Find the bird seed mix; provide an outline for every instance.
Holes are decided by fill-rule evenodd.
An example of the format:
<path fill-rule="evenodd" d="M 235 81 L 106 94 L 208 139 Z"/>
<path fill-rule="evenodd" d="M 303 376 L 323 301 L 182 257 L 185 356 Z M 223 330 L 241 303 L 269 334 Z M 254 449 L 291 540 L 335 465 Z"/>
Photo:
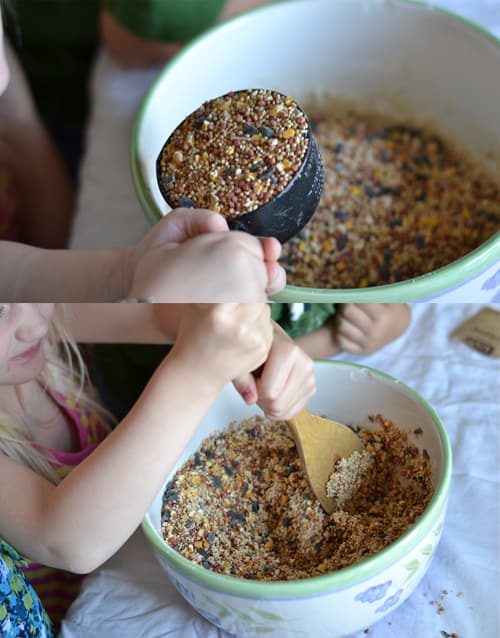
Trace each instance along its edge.
<path fill-rule="evenodd" d="M 334 571 L 354 564 L 378 552 L 401 536 L 424 512 L 433 495 L 429 455 L 408 441 L 408 435 L 381 416 L 370 417 L 375 430 L 355 428 L 374 461 L 366 467 L 366 476 L 354 496 L 341 510 L 327 515 L 313 494 L 301 465 L 300 457 L 286 422 L 273 422 L 258 416 L 239 423 L 233 423 L 225 430 L 214 433 L 203 441 L 198 450 L 177 472 L 165 489 L 162 508 L 162 530 L 166 542 L 184 557 L 210 570 L 247 579 L 272 580 L 301 579 Z"/>
<path fill-rule="evenodd" d="M 373 461 L 372 455 L 365 449 L 360 450 L 356 450 L 347 457 L 340 457 L 335 463 L 326 485 L 326 495 L 333 500 L 335 509 L 340 509 L 346 505 L 353 497 L 362 484 L 363 480 L 366 476 L 367 472 Z"/>
<path fill-rule="evenodd" d="M 407 280 L 440 268 L 467 254 L 493 236 L 500 228 L 500 188 L 480 165 L 472 162 L 431 130 L 396 121 L 386 116 L 324 105 L 316 114 L 313 107 L 308 109 L 314 134 L 325 164 L 325 184 L 319 207 L 306 227 L 283 246 L 281 262 L 287 271 L 289 284 L 317 288 L 362 288 Z"/>
<path fill-rule="evenodd" d="M 304 113 L 291 97 L 272 91 L 260 89 L 230 93 L 206 102 L 180 124 L 163 150 L 160 162 L 160 184 L 172 206 L 208 208 L 231 218 L 253 211 L 267 203 L 284 190 L 301 166 L 308 147 L 309 123 Z"/>

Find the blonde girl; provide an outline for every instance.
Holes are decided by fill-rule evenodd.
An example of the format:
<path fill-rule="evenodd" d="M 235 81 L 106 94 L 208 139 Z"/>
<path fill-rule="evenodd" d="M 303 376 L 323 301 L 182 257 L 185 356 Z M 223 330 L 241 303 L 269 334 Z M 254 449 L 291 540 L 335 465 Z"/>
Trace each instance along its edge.
<path fill-rule="evenodd" d="M 119 549 L 139 524 L 158 490 L 222 387 L 230 380 L 248 403 L 257 402 L 270 418 L 287 418 L 300 411 L 315 390 L 311 361 L 271 319 L 267 304 L 75 304 L 62 308 L 49 304 L 0 304 L 0 566 L 0 636 L 51 636 L 79 587 L 74 575 L 86 573 L 98 567 Z M 90 392 L 75 342 L 115 341 L 175 343 L 128 415 L 111 431 L 108 416 Z M 250 372 L 263 364 L 263 373 L 257 381 Z M 39 599 L 47 600 L 48 617 Z"/>

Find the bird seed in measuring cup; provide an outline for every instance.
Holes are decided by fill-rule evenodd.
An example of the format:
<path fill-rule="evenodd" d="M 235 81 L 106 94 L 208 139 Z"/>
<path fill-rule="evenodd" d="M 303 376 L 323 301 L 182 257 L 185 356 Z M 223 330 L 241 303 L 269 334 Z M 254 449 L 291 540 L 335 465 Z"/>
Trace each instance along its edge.
<path fill-rule="evenodd" d="M 281 193 L 299 170 L 307 152 L 309 141 L 309 122 L 305 113 L 290 96 L 266 89 L 255 89 L 231 92 L 203 104 L 180 124 L 166 142 L 158 159 L 159 184 L 168 203 L 173 207 L 188 207 L 207 208 L 232 218 L 257 210 Z"/>

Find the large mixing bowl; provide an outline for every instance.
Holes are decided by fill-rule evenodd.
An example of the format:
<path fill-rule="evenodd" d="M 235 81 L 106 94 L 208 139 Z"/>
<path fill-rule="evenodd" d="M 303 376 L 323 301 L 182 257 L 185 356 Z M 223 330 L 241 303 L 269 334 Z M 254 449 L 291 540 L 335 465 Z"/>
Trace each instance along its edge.
<path fill-rule="evenodd" d="M 404 602 L 416 587 L 429 567 L 443 529 L 451 472 L 451 455 L 450 444 L 442 422 L 434 410 L 421 396 L 398 380 L 372 369 L 342 362 L 320 361 L 315 363 L 318 391 L 307 407 L 315 412 L 344 423 L 358 423 L 369 429 L 374 427 L 367 415 L 380 413 L 406 431 L 421 428 L 421 435 L 410 434 L 410 440 L 421 449 L 425 448 L 430 456 L 434 495 L 423 515 L 406 533 L 379 553 L 353 566 L 328 574 L 302 580 L 269 582 L 250 580 L 217 574 L 189 561 L 168 546 L 161 533 L 162 488 L 143 521 L 143 528 L 161 564 L 177 589 L 196 611 L 215 624 L 238 638 L 247 638 L 267 635 L 283 638 L 310 636 L 316 638 L 339 638 L 349 636 L 377 622 Z M 198 430 L 169 477 L 195 452 L 202 440 L 214 431 L 224 428 L 232 421 L 241 421 L 258 412 L 258 408 L 247 406 L 231 386 L 226 386 Z"/>
<path fill-rule="evenodd" d="M 154 222 L 169 211 L 156 184 L 155 160 L 163 143 L 182 119 L 206 100 L 233 90 L 255 87 L 269 88 L 291 95 L 304 105 L 311 94 L 326 94 L 370 104 L 389 114 L 415 116 L 420 120 L 432 120 L 438 130 L 450 136 L 493 171 L 500 174 L 500 45 L 494 36 L 452 14 L 421 3 L 398 0 L 303 0 L 267 6 L 239 17 L 197 39 L 165 67 L 147 94 L 137 119 L 132 146 L 132 167 L 137 193 L 150 221 Z M 280 301 L 354 301 L 371 302 L 413 301 L 439 297 L 451 301 L 493 301 L 500 295 L 500 232 L 464 257 L 442 268 L 407 281 L 374 287 L 335 290 L 289 286 L 275 298 Z"/>

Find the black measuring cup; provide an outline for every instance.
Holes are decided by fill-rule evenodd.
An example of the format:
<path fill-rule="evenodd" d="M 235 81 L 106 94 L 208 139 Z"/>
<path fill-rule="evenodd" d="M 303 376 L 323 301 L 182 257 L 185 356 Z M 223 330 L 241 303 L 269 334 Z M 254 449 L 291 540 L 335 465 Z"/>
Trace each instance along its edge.
<path fill-rule="evenodd" d="M 276 237 L 282 244 L 297 234 L 309 221 L 313 215 L 319 203 L 323 188 L 324 180 L 324 165 L 315 139 L 313 135 L 310 121 L 305 111 L 297 105 L 307 121 L 307 129 L 308 145 L 300 166 L 284 189 L 278 193 L 269 201 L 251 212 L 243 213 L 235 217 L 226 217 L 229 229 L 244 231 L 259 237 Z M 163 181 L 161 162 L 164 152 L 176 130 L 176 128 L 163 145 L 156 161 L 156 174 L 158 186 L 165 201 L 172 209 L 181 204 L 170 200 L 168 187 Z M 178 126 L 180 127 L 192 114 L 191 113 Z"/>

